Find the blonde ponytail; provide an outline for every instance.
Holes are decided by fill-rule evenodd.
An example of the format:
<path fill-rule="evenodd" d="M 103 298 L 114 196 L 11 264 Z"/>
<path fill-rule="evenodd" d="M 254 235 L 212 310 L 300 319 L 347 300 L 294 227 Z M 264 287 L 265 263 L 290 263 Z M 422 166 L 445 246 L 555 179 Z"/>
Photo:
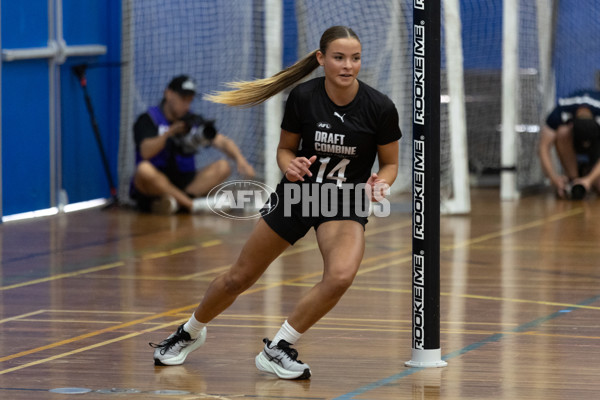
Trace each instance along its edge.
<path fill-rule="evenodd" d="M 262 103 L 281 91 L 299 81 L 315 70 L 320 65 L 315 55 L 320 51 L 325 54 L 330 43 L 336 39 L 345 38 L 353 38 L 360 42 L 358 36 L 351 28 L 344 26 L 332 26 L 325 31 L 321 36 L 319 50 L 314 50 L 302 59 L 293 65 L 283 70 L 269 78 L 259 79 L 252 81 L 240 81 L 227 83 L 226 86 L 235 90 L 227 91 L 218 91 L 208 95 L 204 95 L 203 99 L 216 103 L 239 107 L 251 107 Z"/>
<path fill-rule="evenodd" d="M 281 91 L 299 81 L 308 75 L 320 65 L 315 57 L 318 50 L 314 50 L 298 62 L 270 77 L 251 81 L 240 81 L 227 83 L 226 86 L 235 90 L 227 91 L 218 91 L 211 94 L 204 95 L 203 99 L 213 102 L 238 107 L 251 107 L 262 103 Z"/>

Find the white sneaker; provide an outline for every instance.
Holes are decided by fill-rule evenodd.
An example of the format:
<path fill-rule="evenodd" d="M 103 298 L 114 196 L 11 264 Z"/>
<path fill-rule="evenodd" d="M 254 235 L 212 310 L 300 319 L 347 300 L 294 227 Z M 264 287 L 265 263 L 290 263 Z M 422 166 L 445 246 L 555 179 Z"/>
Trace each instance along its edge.
<path fill-rule="evenodd" d="M 165 194 L 156 200 L 152 203 L 151 208 L 152 213 L 163 215 L 170 215 L 176 213 L 178 209 L 178 205 L 174 197 L 168 194 Z"/>
<path fill-rule="evenodd" d="M 274 345 L 271 341 L 266 338 L 262 340 L 265 344 L 264 349 L 256 356 L 255 361 L 256 366 L 259 370 L 276 375 L 282 379 L 308 379 L 311 375 L 310 367 L 297 359 L 298 354 L 297 350 L 291 348 L 289 343 L 284 340 L 280 340 L 278 344 Z"/>
<path fill-rule="evenodd" d="M 163 366 L 183 364 L 188 354 L 200 347 L 205 342 L 207 333 L 206 327 L 203 328 L 198 338 L 192 339 L 188 332 L 184 331 L 183 324 L 178 327 L 177 331 L 158 344 L 153 343 L 149 343 L 151 347 L 155 348 L 154 355 L 154 359 L 155 365 Z"/>
<path fill-rule="evenodd" d="M 210 200 L 208 197 L 197 197 L 199 198 L 194 198 L 192 201 L 192 207 L 190 211 L 193 214 L 201 213 L 205 212 L 209 212 L 212 210 L 209 204 Z"/>
<path fill-rule="evenodd" d="M 191 211 L 192 214 L 197 213 L 210 212 L 210 211 L 218 213 L 221 212 L 226 212 L 232 209 L 229 199 L 221 199 L 217 201 L 214 197 L 199 197 L 193 199 L 193 203 Z"/>

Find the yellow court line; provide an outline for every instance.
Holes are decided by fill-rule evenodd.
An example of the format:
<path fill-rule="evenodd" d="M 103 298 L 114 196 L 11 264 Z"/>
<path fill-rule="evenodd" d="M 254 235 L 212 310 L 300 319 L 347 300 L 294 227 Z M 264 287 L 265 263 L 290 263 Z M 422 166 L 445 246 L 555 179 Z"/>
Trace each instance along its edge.
<path fill-rule="evenodd" d="M 528 336 L 555 337 L 573 339 L 585 339 L 600 340 L 600 336 L 583 336 L 559 334 L 539 332 L 534 332 L 530 331 L 522 332 L 495 330 L 456 330 L 444 328 L 440 333 L 453 334 L 472 334 L 489 336 L 493 334 L 499 334 L 515 336 Z M 340 327 L 315 325 L 310 329 L 325 331 L 341 331 L 364 332 L 390 332 L 407 333 L 412 332 L 412 327 L 404 328 L 400 327 L 394 328 L 388 328 L 356 327 L 352 328 L 344 325 Z M 233 324 L 211 323 L 211 327 L 240 328 L 272 328 L 276 329 L 280 328 L 280 324 L 267 326 L 266 325 L 238 324 Z M 412 323 L 412 321 L 407 321 L 407 323 Z M 154 330 L 154 328 L 148 328 Z"/>
<path fill-rule="evenodd" d="M 464 294 L 466 295 L 460 295 L 460 297 L 476 299 L 487 300 L 493 300 L 506 302 L 525 303 L 553 306 L 572 308 L 583 309 L 600 310 L 600 307 L 584 305 L 564 303 L 544 301 L 530 300 L 521 299 L 515 298 L 507 298 L 490 296 L 472 295 Z M 451 296 L 451 293 L 441 293 L 441 295 L 447 296 Z"/>
<path fill-rule="evenodd" d="M 59 346 L 119 329 L 173 314 L 194 308 L 196 304 L 181 307 L 119 325 L 111 328 L 107 328 L 44 346 L 0 358 L 0 362 L 16 358 Z M 581 208 L 580 211 L 574 210 L 569 213 L 561 213 L 551 218 L 547 218 L 518 226 L 512 229 L 504 230 L 497 233 L 485 235 L 475 239 L 458 244 L 452 248 L 457 248 L 461 246 L 465 246 L 471 243 L 476 243 L 534 227 L 540 225 L 545 221 L 553 221 L 582 212 Z M 250 294 L 266 290 L 272 288 L 291 284 L 297 281 L 320 275 L 322 271 L 308 274 L 295 278 L 270 284 L 245 291 L 242 295 Z M 410 256 L 400 260 L 396 260 L 369 268 L 364 273 L 383 268 L 387 266 L 410 260 Z M 15 368 L 21 369 L 20 367 L 35 365 L 61 357 L 61 354 L 50 358 L 39 361 Z M 66 353 L 64 356 L 77 353 L 92 348 L 98 347 L 103 344 L 93 345 L 85 348 Z M 122 339 L 117 338 L 103 343 L 106 344 L 115 342 Z M 0 371 L 0 375 L 10 372 L 14 369 Z M 130 337 L 137 336 L 139 332 L 125 336 Z M 143 332 L 159 329 L 155 327 Z M 171 326 L 174 323 L 170 323 L 165 326 Z M 398 226 L 404 224 L 394 224 Z"/>
<path fill-rule="evenodd" d="M 45 312 L 45 310 L 37 310 L 39 311 L 35 311 L 19 315 L 3 319 L 0 320 L 0 324 L 7 322 L 29 317 L 35 315 L 41 314 Z"/>
<path fill-rule="evenodd" d="M 172 255 L 180 254 L 186 252 L 197 250 L 198 246 L 185 246 L 183 247 L 177 248 L 165 251 L 157 252 L 144 255 L 142 258 L 144 260 L 154 259 L 166 257 Z"/>
<path fill-rule="evenodd" d="M 319 320 L 319 324 L 342 323 L 354 324 L 381 323 L 393 324 L 408 323 L 412 323 L 412 319 L 406 319 L 368 318 L 334 317 L 326 316 Z M 232 314 L 222 313 L 214 320 L 221 320 L 236 319 L 245 320 L 266 321 L 270 322 L 275 321 L 279 322 L 287 317 L 283 315 L 245 314 Z M 518 326 L 521 324 L 515 323 L 508 323 L 504 322 L 500 323 L 488 322 L 476 322 L 454 321 L 440 321 L 441 324 L 454 325 L 454 324 L 467 325 L 494 326 Z M 210 326 L 214 326 L 212 322 Z"/>
<path fill-rule="evenodd" d="M 60 274 L 33 280 L 7 286 L 0 287 L 0 291 L 12 289 L 61 279 L 99 271 L 106 270 L 126 265 L 123 261 L 113 263 L 89 268 L 69 273 Z M 170 250 L 148 254 L 142 257 L 143 260 L 147 260 L 161 258 L 196 250 L 200 247 L 204 248 L 218 245 L 223 242 L 218 239 L 205 241 L 196 246 L 186 246 Z M 410 225 L 412 221 L 395 224 L 380 228 L 375 228 L 365 232 L 365 236 L 370 236 Z M 186 275 L 176 278 L 176 280 L 185 280 L 204 275 L 225 270 L 231 266 L 227 265 L 198 273 Z M 317 244 L 302 247 L 302 248 L 286 250 L 281 256 L 287 256 L 318 248 Z"/>
<path fill-rule="evenodd" d="M 0 320 L 0 324 L 12 321 L 18 320 L 35 321 L 39 321 L 39 319 L 26 319 L 29 317 L 36 315 L 47 313 L 66 313 L 89 314 L 89 313 L 96 314 L 133 314 L 137 315 L 144 314 L 153 315 L 156 313 L 148 312 L 119 311 L 112 311 L 108 310 L 104 311 L 96 310 L 71 310 L 49 309 L 43 309 L 35 311 L 15 316 L 3 319 Z"/>
<path fill-rule="evenodd" d="M 493 239 L 499 238 L 508 234 L 512 234 L 543 225 L 549 222 L 554 222 L 564 218 L 569 217 L 583 213 L 583 208 L 575 208 L 575 209 L 554 215 L 550 217 L 519 225 L 511 228 L 503 229 L 499 231 L 480 236 L 476 238 L 463 241 L 463 242 L 454 244 L 449 246 L 442 246 L 442 250 L 452 250 Z"/>
<path fill-rule="evenodd" d="M 89 314 L 142 314 L 153 315 L 156 313 L 150 312 L 116 311 L 84 310 L 44 309 L 0 320 L 0 323 L 16 320 L 31 321 L 46 321 L 51 322 L 57 320 L 53 319 L 48 320 L 30 319 L 28 317 L 45 313 Z M 325 316 L 318 322 L 323 323 L 347 323 L 356 325 L 362 323 L 385 323 L 389 324 L 400 323 L 410 323 L 412 320 L 405 320 L 382 318 L 365 318 L 333 317 Z M 233 319 L 263 321 L 279 321 L 287 316 L 283 315 L 247 314 L 232 314 L 224 313 L 215 318 L 220 320 Z M 519 325 L 516 323 L 512 324 L 508 323 L 474 322 L 456 321 L 440 321 L 441 324 L 487 325 Z M 359 286 L 355 287 L 351 287 L 359 290 L 386 291 L 392 291 L 409 293 L 411 290 L 399 290 L 375 288 L 364 288 Z M 65 320 L 71 322 L 109 323 L 119 323 L 119 321 L 101 321 Z M 306 284 L 296 283 L 291 286 L 312 286 L 312 284 Z M 177 312 L 169 316 L 177 316 Z M 188 313 L 182 314 L 187 317 Z M 173 322 L 168 324 L 175 324 Z"/>
<path fill-rule="evenodd" d="M 92 324 L 101 325 L 116 324 L 121 323 L 121 321 L 109 320 L 92 320 L 76 319 L 54 318 L 45 319 L 41 318 L 22 318 L 18 321 L 41 323 L 41 322 L 52 323 L 70 323 L 87 324 L 85 325 Z"/>
<path fill-rule="evenodd" d="M 509 302 L 535 304 L 541 305 L 554 306 L 566 308 L 600 310 L 600 307 L 596 306 L 582 305 L 576 304 L 524 299 L 488 296 L 464 294 L 460 294 L 458 295 L 453 293 L 441 292 L 441 296 L 486 300 L 492 300 L 502 302 Z M 372 287 L 363 287 L 355 285 L 351 285 L 350 290 L 358 290 L 378 292 L 399 293 L 412 293 L 412 289 L 401 289 Z M 315 285 L 312 283 L 302 283 L 290 282 L 285 285 L 300 287 L 311 287 Z M 385 267 L 395 263 L 393 262 L 377 265 L 371 268 L 371 271 Z"/>
<path fill-rule="evenodd" d="M 69 273 L 65 273 L 42 278 L 24 282 L 7 286 L 0 287 L 0 291 L 2 291 L 17 288 L 55 280 L 81 275 L 93 272 L 102 271 L 126 265 L 121 261 L 113 263 L 94 267 L 93 267 Z"/>
<path fill-rule="evenodd" d="M 222 244 L 222 241 L 218 239 L 214 239 L 199 243 L 198 245 L 191 245 L 185 246 L 178 248 L 173 249 L 149 254 L 143 256 L 142 259 L 144 260 L 161 258 L 197 250 L 199 248 L 205 248 L 214 246 Z"/>
<path fill-rule="evenodd" d="M 115 338 L 77 349 L 63 353 L 17 366 L 0 371 L 0 375 L 12 372 L 58 359 L 62 358 L 96 348 L 123 340 L 138 336 L 142 334 L 170 326 L 174 322 L 171 322 L 143 330 L 131 333 Z M 4 358 L 0 358 L 0 361 L 4 361 Z M 184 322 L 181 319 L 178 323 Z"/>
<path fill-rule="evenodd" d="M 184 322 L 187 318 L 155 326 L 139 331 L 130 333 L 122 336 L 77 349 L 41 359 L 0 371 L 0 376 L 5 374 L 59 359 L 93 349 L 148 333 Z M 468 334 L 489 335 L 495 333 L 518 336 L 532 336 L 561 337 L 575 339 L 600 339 L 600 337 L 594 336 L 574 336 L 555 334 L 548 334 L 536 332 L 507 332 L 485 331 L 453 330 L 442 329 L 440 332 L 450 334 Z M 374 331 L 381 332 L 407 333 L 412 331 L 412 329 L 393 328 L 383 329 L 379 328 L 375 329 L 369 328 L 350 328 L 346 326 L 338 328 L 336 327 L 324 327 L 316 325 L 311 329 L 327 331 L 337 331 L 370 332 Z M 239 325 L 221 324 L 215 323 L 210 326 L 217 327 L 240 328 L 251 328 L 260 327 L 257 325 Z M 280 325 L 273 325 L 272 328 L 278 328 Z M 264 328 L 264 324 L 259 326 Z"/>
<path fill-rule="evenodd" d="M 196 307 L 196 303 L 192 305 L 186 306 L 173 309 L 157 314 L 120 324 L 113 327 L 106 328 L 77 336 L 72 338 L 50 344 L 3 357 L 0 357 L 0 362 L 7 361 L 16 358 L 46 350 L 92 337 L 102 334 L 145 322 L 191 309 Z M 318 273 L 313 273 L 278 283 L 276 286 L 281 286 L 285 284 L 304 279 L 316 274 L 320 275 L 323 272 L 319 271 Z M 271 287 L 276 287 L 271 284 L 264 287 L 259 287 L 255 289 L 249 289 L 240 295 L 246 295 L 265 290 Z M 58 356 L 54 356 L 47 359 L 47 361 L 54 360 Z M 29 363 L 32 365 L 36 365 L 39 363 Z M 72 351 L 66 354 L 74 354 Z M 0 375 L 4 373 L 4 371 L 0 371 Z M 166 326 L 172 325 L 172 322 Z"/>
<path fill-rule="evenodd" d="M 200 245 L 200 247 L 204 247 L 203 248 L 215 246 L 221 244 L 222 242 L 221 240 L 215 239 L 216 240 L 205 241 L 207 242 L 202 242 Z"/>
<path fill-rule="evenodd" d="M 175 313 L 194 308 L 197 304 L 181 307 L 157 314 L 152 315 L 110 327 L 91 332 L 57 342 L 56 342 L 43 346 L 13 354 L 8 356 L 0 357 L 0 362 L 2 362 L 27 355 L 50 349 L 92 337 L 102 334 L 142 323 L 166 316 L 169 316 Z"/>
<path fill-rule="evenodd" d="M 176 280 L 187 280 L 206 275 L 208 275 L 216 273 L 221 272 L 229 268 L 230 268 L 231 264 L 227 265 L 213 268 L 199 272 L 191 274 L 186 275 L 182 275 L 178 277 L 176 277 Z"/>
<path fill-rule="evenodd" d="M 89 314 L 123 314 L 142 315 L 140 314 L 154 315 L 154 312 L 133 311 L 121 310 L 79 310 L 69 309 L 67 310 L 63 309 L 46 309 L 42 312 L 66 313 Z"/>
<path fill-rule="evenodd" d="M 441 329 L 441 333 L 452 334 L 459 334 L 463 335 L 468 334 L 482 335 L 489 336 L 494 334 L 498 334 L 514 336 L 525 336 L 548 337 L 552 337 L 570 339 L 581 339 L 600 340 L 600 336 L 586 336 L 570 335 L 549 333 L 529 331 L 524 332 L 506 331 L 502 331 L 468 330 L 463 330 Z"/>
<path fill-rule="evenodd" d="M 471 299 L 490 300 L 502 302 L 509 302 L 533 304 L 579 309 L 600 310 L 600 307 L 596 306 L 583 305 L 575 304 L 554 302 L 546 301 L 499 297 L 464 294 L 457 294 L 445 292 L 441 292 L 440 296 L 467 298 Z M 370 287 L 366 288 L 353 285 L 349 289 L 383 292 L 408 293 L 412 293 L 412 289 L 400 289 L 382 288 Z M 313 286 L 309 284 L 293 284 L 297 286 Z"/>
<path fill-rule="evenodd" d="M 66 352 L 0 371 L 1 375 L 44 363 L 93 349 L 148 333 L 184 322 L 188 318 L 184 318 L 179 320 L 166 323 L 139 331 L 130 333 L 122 336 Z M 557 334 L 552 334 L 540 332 L 516 332 L 461 330 L 442 329 L 441 332 L 448 334 L 467 334 L 488 335 L 496 333 L 518 336 L 530 336 L 557 337 L 573 339 L 587 339 L 600 340 L 599 336 L 581 336 Z M 339 330 L 358 332 L 370 332 L 374 331 L 381 332 L 391 332 L 404 333 L 411 332 L 411 329 L 393 328 L 349 328 L 348 326 L 340 327 L 325 327 L 317 325 L 312 329 L 326 331 L 341 331 Z M 217 327 L 240 328 L 251 327 L 249 328 L 259 327 L 258 325 L 223 324 L 215 323 L 210 326 Z M 279 327 L 279 325 L 272 325 L 273 329 Z M 260 327 L 266 327 L 262 324 L 261 323 Z"/>
<path fill-rule="evenodd" d="M 113 279 L 128 280 L 149 281 L 147 280 L 154 281 L 180 281 L 179 277 L 170 276 L 150 275 L 143 275 L 143 276 L 132 274 L 128 275 L 120 274 L 115 275 L 101 274 L 93 274 L 88 277 L 91 279 Z"/>
<path fill-rule="evenodd" d="M 0 362 L 2 362 L 27 355 L 57 347 L 106 333 L 112 331 L 166 316 L 196 307 L 196 304 L 182 307 L 151 316 L 139 319 L 115 326 L 111 328 L 107 328 L 99 330 L 54 343 L 0 358 Z M 285 281 L 248 290 L 241 295 L 250 294 L 266 290 L 272 287 L 282 286 L 300 280 L 306 279 L 315 276 L 321 275 L 322 271 L 309 274 Z M 394 226 L 389 226 L 387 230 L 395 229 L 406 224 L 394 224 Z M 383 229 L 378 230 L 372 230 L 370 234 L 382 233 Z M 304 248 L 304 251 L 318 247 L 317 245 Z M 52 276 L 44 279 L 51 280 Z M 381 257 L 376 255 L 375 260 Z M 369 259 L 365 259 L 364 262 L 369 262 Z M 4 371 L 0 371 L 0 375 L 4 373 Z M 97 269 L 89 272 L 94 272 L 99 269 Z M 84 273 L 82 270 L 78 273 Z M 219 269 L 225 268 L 221 266 Z M 55 357 L 51 359 L 57 359 Z"/>
<path fill-rule="evenodd" d="M 560 243 L 559 245 L 518 245 L 510 244 L 510 251 L 532 251 L 543 252 L 547 251 L 552 252 L 576 252 L 580 254 L 593 254 L 600 253 L 600 247 L 596 244 L 582 245 L 576 246 L 578 245 Z M 475 250 L 495 250 L 500 251 L 503 247 L 502 243 L 495 245 L 472 245 L 468 248 Z"/>
<path fill-rule="evenodd" d="M 221 272 L 231 267 L 231 263 L 227 265 L 200 272 L 181 276 L 176 279 L 186 280 L 212 274 L 216 272 Z M 380 233 L 405 227 L 411 224 L 412 220 L 407 223 L 402 223 L 392 224 L 382 228 L 375 228 L 365 232 L 365 236 L 371 236 Z M 279 257 L 285 257 L 311 250 L 318 249 L 318 244 L 305 245 L 297 248 L 290 248 L 283 252 Z M 375 258 L 384 258 L 389 257 L 406 252 L 406 250 L 379 255 Z M 366 262 L 366 258 L 363 262 Z"/>
<path fill-rule="evenodd" d="M 89 268 L 69 273 L 65 273 L 19 283 L 7 286 L 0 287 L 0 291 L 12 289 L 61 279 L 110 269 L 123 266 L 126 264 L 122 261 L 118 261 L 113 263 Z M 186 246 L 166 251 L 148 254 L 142 257 L 143 260 L 154 259 L 174 255 L 199 249 L 198 246 Z M 199 247 L 211 247 L 222 243 L 222 240 L 210 240 L 199 244 Z"/>

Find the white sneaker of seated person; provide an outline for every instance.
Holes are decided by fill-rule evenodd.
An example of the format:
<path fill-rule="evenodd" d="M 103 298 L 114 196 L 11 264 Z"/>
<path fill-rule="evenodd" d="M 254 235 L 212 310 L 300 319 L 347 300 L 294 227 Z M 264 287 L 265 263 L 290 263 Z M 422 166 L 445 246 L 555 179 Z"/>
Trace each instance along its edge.
<path fill-rule="evenodd" d="M 212 211 L 217 212 L 221 211 L 224 212 L 228 211 L 232 209 L 232 205 L 228 197 L 216 198 L 213 196 L 209 197 L 202 197 L 194 198 L 191 213 L 195 214 Z"/>
<path fill-rule="evenodd" d="M 192 207 L 190 211 L 193 214 L 208 212 L 212 211 L 211 205 L 209 197 L 197 197 L 199 198 L 194 198 L 192 201 Z"/>
<path fill-rule="evenodd" d="M 152 202 L 151 207 L 151 212 L 156 214 L 163 215 L 171 215 L 177 212 L 179 207 L 174 197 L 168 194 L 166 194 L 161 196 L 157 199 Z"/>

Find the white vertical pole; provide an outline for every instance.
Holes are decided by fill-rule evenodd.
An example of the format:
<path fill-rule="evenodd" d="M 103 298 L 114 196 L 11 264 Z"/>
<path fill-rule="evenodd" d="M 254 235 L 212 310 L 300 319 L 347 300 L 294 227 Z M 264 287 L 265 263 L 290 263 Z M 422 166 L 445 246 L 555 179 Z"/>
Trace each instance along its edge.
<path fill-rule="evenodd" d="M 500 195 L 502 200 L 513 200 L 518 198 L 519 194 L 517 190 L 516 173 L 516 126 L 518 121 L 519 99 L 519 59 L 518 55 L 519 49 L 518 44 L 519 22 L 519 0 L 503 0 L 503 33 L 502 76 L 502 103 L 501 158 L 501 191 Z"/>
<path fill-rule="evenodd" d="M 556 7 L 558 0 L 536 0 L 538 41 L 539 53 L 540 84 L 542 100 L 542 119 L 554 108 L 555 104 L 556 89 L 554 71 L 552 65 L 553 48 L 556 12 Z M 547 22 L 552 21 L 552 23 Z"/>
<path fill-rule="evenodd" d="M 129 198 L 129 181 L 134 172 L 135 163 L 130 154 L 134 154 L 134 146 L 133 137 L 131 130 L 134 123 L 134 66 L 134 47 L 135 29 L 133 23 L 133 0 L 122 0 L 121 7 L 122 20 L 121 57 L 122 62 L 120 79 L 121 83 L 120 110 L 119 159 L 118 171 L 119 181 L 119 187 L 118 198 L 122 202 Z"/>
<path fill-rule="evenodd" d="M 462 31 L 459 4 L 458 0 L 444 0 L 445 39 L 448 93 L 449 93 L 449 120 L 451 151 L 453 197 L 442 205 L 442 212 L 453 214 L 462 214 L 470 212 L 470 188 L 469 181 L 465 102 L 463 71 L 463 54 L 461 33 Z"/>
<path fill-rule="evenodd" d="M 57 169 L 58 165 L 57 156 L 57 123 L 56 118 L 57 114 L 56 105 L 56 99 L 57 87 L 56 83 L 57 57 L 50 57 L 48 61 L 49 97 L 49 170 L 50 206 L 54 208 L 57 204 L 59 185 L 57 181 Z M 48 48 L 57 49 L 57 35 L 55 23 L 55 14 L 56 12 L 54 0 L 48 0 Z"/>
<path fill-rule="evenodd" d="M 265 164 L 265 184 L 274 189 L 276 185 L 281 178 L 281 173 L 278 167 L 276 159 L 276 153 L 281 129 L 280 128 L 283 113 L 282 100 L 282 95 L 278 94 L 265 102 L 264 112 L 265 122 L 264 156 Z M 282 23 L 283 15 L 282 2 L 279 0 L 265 0 L 265 41 L 266 45 L 265 54 L 265 76 L 268 77 L 274 75 L 282 69 Z"/>
<path fill-rule="evenodd" d="M 56 204 L 60 212 L 64 211 L 64 206 L 68 204 L 68 198 L 66 190 L 63 186 L 62 175 L 62 122 L 61 118 L 62 112 L 61 77 L 60 65 L 64 63 L 66 59 L 65 49 L 66 45 L 63 35 L 63 11 L 62 0 L 56 0 L 55 18 L 56 24 L 56 40 L 59 47 L 59 56 L 50 62 L 53 62 L 55 89 L 54 99 L 50 100 L 55 102 L 55 146 L 56 156 L 55 160 L 56 166 Z"/>

